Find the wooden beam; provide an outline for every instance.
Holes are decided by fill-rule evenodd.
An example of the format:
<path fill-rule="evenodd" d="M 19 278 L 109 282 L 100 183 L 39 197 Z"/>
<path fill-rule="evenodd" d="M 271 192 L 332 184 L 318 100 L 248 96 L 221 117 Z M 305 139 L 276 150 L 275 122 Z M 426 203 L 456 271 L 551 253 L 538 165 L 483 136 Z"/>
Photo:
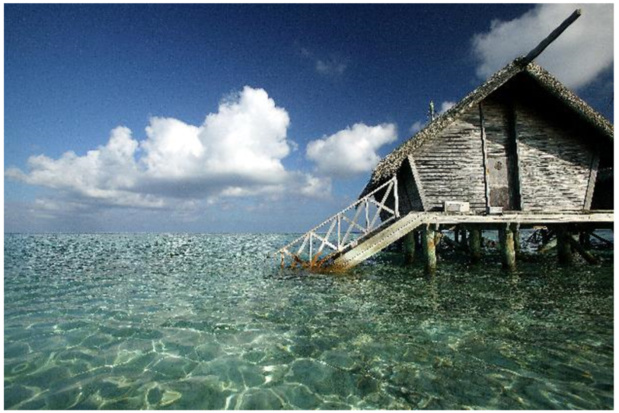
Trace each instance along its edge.
<path fill-rule="evenodd" d="M 426 273 L 431 274 L 435 274 L 437 263 L 436 252 L 435 235 L 436 237 L 435 225 L 427 224 L 424 228 L 422 232 L 422 244 L 424 255 L 425 261 L 425 267 Z"/>
<path fill-rule="evenodd" d="M 461 227 L 460 238 L 461 236 L 460 243 L 463 247 L 464 246 L 465 249 L 468 249 L 467 240 L 467 232 L 466 227 Z"/>
<path fill-rule="evenodd" d="M 514 243 L 515 252 L 517 255 L 521 254 L 521 250 L 520 229 L 520 225 L 516 223 L 512 227 L 513 231 Z"/>
<path fill-rule="evenodd" d="M 488 210 L 490 206 L 489 178 L 488 162 L 487 157 L 487 149 L 485 131 L 485 123 L 481 101 L 478 106 L 479 106 L 480 126 L 480 131 L 482 146 L 482 161 L 484 173 L 484 180 L 485 200 L 486 210 Z"/>
<path fill-rule="evenodd" d="M 516 266 L 516 258 L 514 242 L 514 233 L 513 228 L 511 224 L 502 225 L 499 229 L 499 234 L 500 250 L 503 267 L 509 270 L 514 270 Z"/>
<path fill-rule="evenodd" d="M 442 224 L 470 224 L 477 223 L 481 224 L 504 223 L 518 223 L 522 225 L 527 225 L 537 224 L 537 225 L 574 223 L 593 224 L 610 223 L 614 222 L 614 213 L 611 211 L 597 211 L 576 212 L 554 212 L 550 213 L 538 212 L 507 212 L 500 215 L 453 214 L 446 214 L 442 212 L 426 212 L 427 222 Z"/>
<path fill-rule="evenodd" d="M 597 175 L 599 164 L 599 151 L 596 147 L 596 150 L 592 158 L 588 183 L 584 204 L 584 210 L 590 210 L 594 191 Z"/>
<path fill-rule="evenodd" d="M 575 20 L 579 18 L 582 13 L 581 9 L 577 9 L 542 41 L 524 57 L 524 65 L 528 64 L 544 51 L 547 47 L 567 29 Z"/>
<path fill-rule="evenodd" d="M 417 191 L 422 205 L 422 210 L 427 211 L 428 206 L 426 197 L 422 182 L 419 175 L 414 159 L 412 155 L 409 155 L 408 158 L 409 163 L 413 176 Z"/>
<path fill-rule="evenodd" d="M 476 225 L 469 226 L 469 247 L 471 254 L 471 261 L 474 263 L 478 263 L 481 259 L 481 254 L 482 232 L 480 226 Z"/>
<path fill-rule="evenodd" d="M 516 210 L 522 210 L 521 182 L 520 175 L 520 166 L 518 146 L 517 112 L 513 102 L 509 105 L 508 120 L 509 130 L 508 134 L 509 138 L 509 150 L 513 152 L 510 164 L 511 168 L 511 176 L 509 176 L 512 198 L 512 207 Z"/>
<path fill-rule="evenodd" d="M 593 264 L 594 265 L 599 263 L 598 259 L 595 257 L 589 252 L 584 249 L 582 245 L 571 237 L 569 237 L 568 240 L 573 249 L 577 251 L 589 264 Z"/>
<path fill-rule="evenodd" d="M 557 239 L 553 237 L 554 238 L 549 239 L 545 244 L 541 245 L 538 249 L 538 253 L 540 254 L 544 254 L 551 250 L 557 246 Z"/>
<path fill-rule="evenodd" d="M 573 260 L 572 247 L 570 242 L 571 236 L 569 229 L 564 226 L 558 226 L 556 230 L 557 236 L 557 254 L 558 260 L 560 265 L 571 265 Z"/>
<path fill-rule="evenodd" d="M 403 238 L 404 261 L 408 266 L 414 262 L 415 254 L 415 235 L 416 235 L 414 231 L 410 231 L 410 232 L 406 234 Z"/>

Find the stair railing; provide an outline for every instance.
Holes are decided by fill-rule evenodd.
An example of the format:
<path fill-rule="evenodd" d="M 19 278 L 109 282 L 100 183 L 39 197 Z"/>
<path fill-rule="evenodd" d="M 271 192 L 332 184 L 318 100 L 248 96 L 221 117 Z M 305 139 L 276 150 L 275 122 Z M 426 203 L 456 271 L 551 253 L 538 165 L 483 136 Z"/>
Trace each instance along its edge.
<path fill-rule="evenodd" d="M 394 174 L 392 178 L 355 202 L 321 223 L 303 235 L 277 251 L 281 258 L 281 265 L 283 269 L 288 263 L 292 269 L 297 266 L 313 269 L 322 267 L 332 257 L 356 245 L 371 233 L 390 222 L 399 219 L 399 203 L 397 178 Z M 391 194 L 394 198 L 394 209 L 389 208 L 386 204 Z M 380 215 L 384 210 L 383 219 L 379 222 Z M 375 196 L 380 196 L 380 201 L 375 200 Z M 378 194 L 383 191 L 382 197 Z"/>

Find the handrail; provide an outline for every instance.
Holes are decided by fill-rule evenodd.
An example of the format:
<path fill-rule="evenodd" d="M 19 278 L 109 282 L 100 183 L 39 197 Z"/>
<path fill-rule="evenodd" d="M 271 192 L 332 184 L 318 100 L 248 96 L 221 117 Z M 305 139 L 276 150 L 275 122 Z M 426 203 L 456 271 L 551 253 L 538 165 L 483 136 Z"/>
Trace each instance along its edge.
<path fill-rule="evenodd" d="M 275 252 L 281 256 L 281 265 L 285 267 L 285 256 L 292 258 L 290 266 L 294 267 L 298 264 L 304 267 L 312 268 L 321 266 L 335 254 L 339 253 L 357 243 L 366 236 L 386 223 L 399 218 L 399 200 L 397 186 L 397 176 L 393 177 L 363 197 L 311 229 L 307 232 Z M 376 224 L 382 210 L 390 216 L 378 225 Z M 356 228 L 363 234 L 355 240 L 348 240 Z M 386 203 L 392 193 L 394 198 L 394 209 L 389 208 Z M 360 213 L 365 210 L 365 226 L 358 222 Z M 385 191 L 380 201 L 372 199 L 381 190 Z M 318 230 L 326 226 L 330 224 L 326 229 L 325 236 L 320 236 Z M 370 205 L 376 207 L 374 214 L 370 220 Z M 314 240 L 318 240 L 320 244 L 318 250 L 314 251 Z M 352 218 L 346 215 L 353 209 L 357 210 Z M 325 256 L 321 257 L 326 248 L 328 252 Z M 307 254 L 307 259 L 303 258 L 303 253 Z M 332 236 L 336 238 L 331 241 Z M 294 251 L 298 245 L 298 249 Z"/>

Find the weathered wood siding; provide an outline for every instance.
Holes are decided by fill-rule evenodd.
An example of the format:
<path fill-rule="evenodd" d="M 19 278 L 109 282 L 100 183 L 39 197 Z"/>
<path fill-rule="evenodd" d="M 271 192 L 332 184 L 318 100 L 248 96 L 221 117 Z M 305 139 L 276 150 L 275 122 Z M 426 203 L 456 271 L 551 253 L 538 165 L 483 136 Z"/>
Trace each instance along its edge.
<path fill-rule="evenodd" d="M 442 210 L 443 201 L 448 200 L 469 202 L 471 209 L 478 212 L 485 211 L 485 194 L 481 131 L 479 108 L 475 106 L 467 111 L 435 137 L 428 140 L 412 154 L 424 194 L 426 210 Z"/>
<path fill-rule="evenodd" d="M 423 211 L 423 206 L 417 185 L 414 178 L 412 169 L 408 159 L 404 161 L 397 174 L 399 211 L 402 217 L 412 211 Z M 390 195 L 385 204 L 389 208 L 393 209 L 395 205 L 395 197 Z M 381 211 L 380 217 L 383 222 L 385 220 L 391 216 L 385 211 Z M 376 194 L 375 199 L 380 202 L 385 192 L 380 191 Z"/>
<path fill-rule="evenodd" d="M 400 213 L 403 214 L 413 211 L 423 211 L 423 206 L 418 187 L 415 181 L 412 169 L 408 159 L 404 161 L 402 166 L 398 172 L 398 176 L 399 194 L 400 200 L 406 199 L 405 204 L 400 203 Z"/>
<path fill-rule="evenodd" d="M 579 136 L 574 132 L 564 127 L 557 121 L 551 121 L 546 117 L 522 104 L 515 104 L 521 200 L 522 211 L 559 211 L 582 210 L 584 207 L 594 151 L 586 142 L 586 136 Z"/>

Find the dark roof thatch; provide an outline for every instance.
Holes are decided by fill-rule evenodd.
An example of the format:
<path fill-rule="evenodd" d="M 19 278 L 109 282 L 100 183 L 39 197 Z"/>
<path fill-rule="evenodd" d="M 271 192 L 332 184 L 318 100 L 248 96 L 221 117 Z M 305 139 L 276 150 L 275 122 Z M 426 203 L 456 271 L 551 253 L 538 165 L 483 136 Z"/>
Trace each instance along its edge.
<path fill-rule="evenodd" d="M 406 157 L 418 148 L 429 138 L 435 136 L 448 126 L 465 111 L 477 104 L 502 86 L 519 73 L 524 73 L 534 80 L 545 90 L 556 97 L 570 109 L 608 138 L 613 139 L 613 127 L 611 123 L 558 81 L 544 69 L 533 62 L 526 64 L 523 58 L 518 58 L 497 72 L 478 88 L 474 90 L 453 107 L 438 117 L 380 161 L 374 170 L 370 180 L 360 195 L 361 198 L 370 192 L 380 184 L 395 174 Z"/>

